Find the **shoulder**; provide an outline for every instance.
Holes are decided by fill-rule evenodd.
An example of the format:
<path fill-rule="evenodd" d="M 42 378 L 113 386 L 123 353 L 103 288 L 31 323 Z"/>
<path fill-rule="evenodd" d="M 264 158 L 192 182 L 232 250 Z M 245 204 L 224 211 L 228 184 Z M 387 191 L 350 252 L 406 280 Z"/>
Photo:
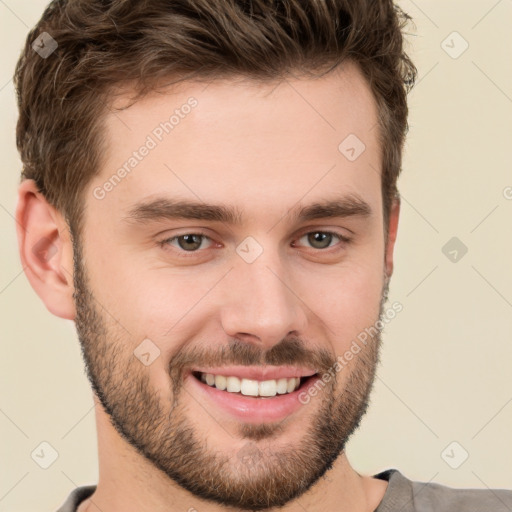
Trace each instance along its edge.
<path fill-rule="evenodd" d="M 388 481 L 388 487 L 383 499 L 376 512 L 391 512 L 399 509 L 404 512 L 512 512 L 512 490 L 506 489 L 495 489 L 457 488 L 437 483 L 429 482 L 414 481 L 406 477 L 398 469 L 389 469 L 374 476 Z"/>
<path fill-rule="evenodd" d="M 502 489 L 492 489 L 456 488 L 436 483 L 412 482 L 412 490 L 416 506 L 419 511 L 426 511 L 447 512 L 451 511 L 470 512 L 479 512 L 483 511 L 494 512 L 512 512 L 512 490 Z"/>
<path fill-rule="evenodd" d="M 62 505 L 56 512 L 75 512 L 80 504 L 93 494 L 96 489 L 96 485 L 90 485 L 86 486 L 77 487 L 70 493 L 65 501 Z"/>

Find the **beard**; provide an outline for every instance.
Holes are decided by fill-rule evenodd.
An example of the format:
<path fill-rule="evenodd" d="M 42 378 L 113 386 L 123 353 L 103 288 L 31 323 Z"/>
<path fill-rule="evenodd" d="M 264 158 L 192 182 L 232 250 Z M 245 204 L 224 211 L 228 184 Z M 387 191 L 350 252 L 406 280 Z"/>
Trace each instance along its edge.
<path fill-rule="evenodd" d="M 367 410 L 378 364 L 381 341 L 381 328 L 377 331 L 345 370 L 350 372 L 343 389 L 338 390 L 338 372 L 305 407 L 316 407 L 316 412 L 298 443 L 273 446 L 270 440 L 286 430 L 286 421 L 260 424 L 237 422 L 238 439 L 234 439 L 232 445 L 246 441 L 242 447 L 230 454 L 212 449 L 214 440 L 199 436 L 192 417 L 186 415 L 187 403 L 193 399 L 183 386 L 183 377 L 193 366 L 252 365 L 304 365 L 315 368 L 321 373 L 333 368 L 336 362 L 336 355 L 321 349 L 310 350 L 300 338 L 286 338 L 266 352 L 251 344 L 235 339 L 221 349 L 189 348 L 184 344 L 167 365 L 169 389 L 162 393 L 151 384 L 148 370 L 132 353 L 138 343 L 98 304 L 92 293 L 82 260 L 82 249 L 79 241 L 74 243 L 74 277 L 76 313 L 75 323 L 88 378 L 95 393 L 118 433 L 148 461 L 176 483 L 197 497 L 220 505 L 255 511 L 282 506 L 306 492 L 328 471 L 339 456 Z M 389 280 L 385 279 L 381 300 L 379 318 L 383 316 L 383 307 L 387 299 Z M 173 400 L 162 400 L 167 391 Z M 266 440 L 266 449 L 260 442 Z"/>

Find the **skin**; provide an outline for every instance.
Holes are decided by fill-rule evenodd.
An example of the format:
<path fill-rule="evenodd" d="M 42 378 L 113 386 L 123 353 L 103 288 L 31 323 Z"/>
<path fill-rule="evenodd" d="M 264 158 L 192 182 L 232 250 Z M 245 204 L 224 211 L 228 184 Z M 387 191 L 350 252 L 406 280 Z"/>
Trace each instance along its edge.
<path fill-rule="evenodd" d="M 387 482 L 356 473 L 343 450 L 366 410 L 378 360 L 380 336 L 375 336 L 315 398 L 280 423 L 246 422 L 232 418 L 198 393 L 185 374 L 193 365 L 207 366 L 217 359 L 256 365 L 270 362 L 271 355 L 290 365 L 311 361 L 324 370 L 348 350 L 356 336 L 380 319 L 393 266 L 393 251 L 398 227 L 399 203 L 394 203 L 388 220 L 389 240 L 384 237 L 376 104 L 368 86 L 355 64 L 349 63 L 320 79 L 291 78 L 284 82 L 260 84 L 241 79 L 217 80 L 210 83 L 183 83 L 105 117 L 107 150 L 101 169 L 84 190 L 86 211 L 74 266 L 72 236 L 62 214 L 48 204 L 30 179 L 21 184 L 16 215 L 20 255 L 29 281 L 52 314 L 75 321 L 95 401 L 100 476 L 96 492 L 80 506 L 79 512 L 183 511 L 192 507 L 201 512 L 276 509 L 291 512 L 330 510 L 374 511 L 385 494 Z M 170 219 L 138 224 L 122 221 L 137 201 L 158 196 L 237 206 L 243 214 L 243 224 L 231 225 L 216 221 Z M 149 133 L 192 96 L 199 104 L 102 200 L 93 194 L 144 142 Z M 372 207 L 371 215 L 293 222 L 288 210 L 349 193 L 358 195 Z M 355 161 L 350 161 L 338 151 L 338 144 L 352 132 L 367 146 Z M 187 252 L 176 241 L 158 244 L 167 238 L 199 232 L 207 235 L 197 252 Z M 250 235 L 264 250 L 252 264 L 244 261 L 234 249 Z M 132 353 L 148 337 L 161 352 L 150 366 L 143 365 Z M 332 231 L 351 238 L 347 244 L 334 237 L 326 250 L 305 234 Z M 38 256 L 32 249 L 44 237 L 51 242 L 50 258 Z M 127 106 L 127 94 L 115 98 L 117 107 Z M 241 455 L 248 452 L 257 454 L 250 464 Z M 245 360 L 233 346 L 245 348 Z"/>

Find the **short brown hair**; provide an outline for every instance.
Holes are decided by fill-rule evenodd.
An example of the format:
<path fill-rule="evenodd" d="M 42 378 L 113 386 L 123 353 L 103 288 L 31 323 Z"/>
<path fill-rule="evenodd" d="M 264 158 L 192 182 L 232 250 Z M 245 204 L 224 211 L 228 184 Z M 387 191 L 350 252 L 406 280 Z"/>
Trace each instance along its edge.
<path fill-rule="evenodd" d="M 384 216 L 386 225 L 393 198 L 398 194 L 396 183 L 401 169 L 402 151 L 407 129 L 407 95 L 416 78 L 416 69 L 404 50 L 402 30 L 410 17 L 390 0 L 96 0 L 54 0 L 49 4 L 38 23 L 29 33 L 14 75 L 19 111 L 16 140 L 23 164 L 21 179 L 33 179 L 48 202 L 63 213 L 73 233 L 80 234 L 85 189 L 92 177 L 100 171 L 104 143 L 102 119 L 108 110 L 110 95 L 115 87 L 126 82 L 135 84 L 136 99 L 156 88 L 163 80 L 212 79 L 239 75 L 261 80 L 277 80 L 296 70 L 305 75 L 330 71 L 346 57 L 356 62 L 370 85 L 378 106 L 382 164 L 381 175 Z M 35 38 L 47 32 L 59 45 L 52 54 L 43 59 L 32 47 Z"/>

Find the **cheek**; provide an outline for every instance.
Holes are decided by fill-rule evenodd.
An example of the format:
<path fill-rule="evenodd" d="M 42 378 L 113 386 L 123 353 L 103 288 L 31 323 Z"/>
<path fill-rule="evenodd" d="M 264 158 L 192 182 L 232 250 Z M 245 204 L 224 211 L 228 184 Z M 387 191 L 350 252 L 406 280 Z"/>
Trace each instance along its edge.
<path fill-rule="evenodd" d="M 332 340 L 336 353 L 345 350 L 358 335 L 378 320 L 382 294 L 384 265 L 362 263 L 358 265 L 348 266 L 338 273 L 334 273 L 324 280 L 323 286 L 308 300 L 308 304 L 313 304 L 312 309 L 324 323 L 326 327 L 325 336 Z"/>
<path fill-rule="evenodd" d="M 125 318 L 126 323 L 132 327 L 131 331 L 165 338 L 180 330 L 199 303 L 212 287 L 210 283 L 211 279 L 202 279 L 191 276 L 172 274 L 163 269 L 156 271 L 142 269 L 137 273 L 129 273 L 121 277 L 123 282 L 118 288 L 118 297 L 121 315 Z"/>

